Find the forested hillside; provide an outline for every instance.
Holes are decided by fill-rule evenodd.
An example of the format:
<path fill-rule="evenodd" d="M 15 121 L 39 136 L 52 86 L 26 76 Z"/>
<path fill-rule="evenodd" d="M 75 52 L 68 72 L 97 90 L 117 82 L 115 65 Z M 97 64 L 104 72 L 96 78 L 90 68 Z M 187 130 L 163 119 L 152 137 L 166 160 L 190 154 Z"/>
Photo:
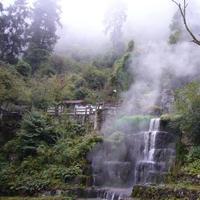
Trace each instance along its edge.
<path fill-rule="evenodd" d="M 118 131 L 123 132 L 123 125 L 116 124 L 121 120 L 127 126 L 136 125 L 139 120 L 159 113 L 163 122 L 177 137 L 177 159 L 167 181 L 178 184 L 182 183 L 177 177 L 179 173 L 186 173 L 194 175 L 200 174 L 200 114 L 199 52 L 198 39 L 190 44 L 191 36 L 185 27 L 182 19 L 181 10 L 175 12 L 169 25 L 170 34 L 165 41 L 150 41 L 144 44 L 142 39 L 136 43 L 134 39 L 135 34 L 131 32 L 128 37 L 123 38 L 124 29 L 123 28 L 127 18 L 127 5 L 121 0 L 111 1 L 104 17 L 103 23 L 105 28 L 104 33 L 109 35 L 111 42 L 102 44 L 101 48 L 97 48 L 95 43 L 86 44 L 83 40 L 71 40 L 66 48 L 60 49 L 57 45 L 62 36 L 58 35 L 61 25 L 61 8 L 57 1 L 51 0 L 36 0 L 32 6 L 25 0 L 16 0 L 13 4 L 6 6 L 0 2 L 0 151 L 0 195 L 31 195 L 48 188 L 58 188 L 79 186 L 84 187 L 91 186 L 92 180 L 91 162 L 87 160 L 87 155 L 98 143 L 103 141 L 104 137 L 95 132 L 90 123 L 83 124 L 70 118 L 66 113 L 55 118 L 46 112 L 48 108 L 57 108 L 63 100 L 83 100 L 88 104 L 94 105 L 98 102 L 109 100 L 116 102 L 120 99 L 124 100 L 123 112 L 117 117 L 118 121 L 106 130 L 109 136 Z M 174 108 L 166 114 L 161 108 L 161 94 L 164 89 L 169 89 L 174 96 Z M 197 26 L 192 23 L 192 28 L 196 34 Z M 15 114 L 14 110 L 20 111 Z M 187 5 L 183 5 L 186 10 Z"/>
<path fill-rule="evenodd" d="M 96 143 L 102 141 L 102 137 L 97 135 L 89 124 L 82 125 L 81 123 L 70 119 L 68 115 L 57 116 L 57 121 L 45 111 L 50 107 L 56 107 L 64 100 L 84 100 L 88 104 L 95 104 L 100 101 L 111 99 L 116 102 L 118 99 L 121 91 L 127 90 L 134 81 L 134 75 L 129 73 L 129 65 L 135 45 L 133 39 L 128 43 L 126 48 L 117 48 L 117 42 L 120 36 L 113 40 L 113 45 L 103 51 L 94 51 L 90 48 L 80 47 L 70 47 L 69 51 L 64 55 L 59 55 L 54 53 L 54 48 L 59 38 L 56 32 L 58 26 L 61 26 L 60 19 L 61 10 L 56 1 L 46 0 L 37 0 L 31 8 L 27 1 L 23 0 L 16 0 L 14 4 L 6 7 L 1 3 L 1 44 L 0 57 L 1 61 L 0 66 L 0 96 L 1 116 L 0 123 L 1 129 L 0 133 L 1 153 L 0 159 L 1 163 L 0 181 L 1 195 L 13 195 L 26 193 L 30 195 L 49 187 L 64 187 L 77 184 L 84 187 L 91 184 L 92 180 L 92 175 L 90 163 L 86 160 L 86 155 Z M 13 110 L 20 110 L 22 115 L 13 113 Z M 107 31 L 111 28 L 107 27 Z"/>

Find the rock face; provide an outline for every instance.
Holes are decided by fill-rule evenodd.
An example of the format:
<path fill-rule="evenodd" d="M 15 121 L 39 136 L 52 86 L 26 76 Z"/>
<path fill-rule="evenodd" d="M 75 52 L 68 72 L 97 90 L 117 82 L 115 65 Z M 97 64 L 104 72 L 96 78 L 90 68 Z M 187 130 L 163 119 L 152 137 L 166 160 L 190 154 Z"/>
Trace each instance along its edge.
<path fill-rule="evenodd" d="M 122 184 L 126 182 L 130 173 L 131 169 L 131 162 L 106 162 L 104 163 L 104 167 L 105 173 L 106 171 L 109 178 L 109 181 L 113 183 L 117 183 L 121 185 Z"/>
<path fill-rule="evenodd" d="M 113 149 L 109 146 L 110 147 L 105 146 L 100 154 L 94 158 L 92 163 L 93 171 L 93 182 L 94 186 L 110 185 L 117 186 L 132 186 L 139 183 L 155 183 L 162 179 L 163 173 L 168 171 L 173 163 L 174 155 L 175 157 L 174 142 L 174 138 L 172 134 L 160 130 L 160 119 L 152 119 L 149 130 L 150 131 L 133 134 L 128 134 L 124 135 L 124 139 L 123 143 L 124 149 L 120 148 L 121 143 Z M 116 158 L 116 153 L 122 156 L 120 158 Z M 119 154 L 118 150 L 123 152 Z"/>
<path fill-rule="evenodd" d="M 160 107 L 162 111 L 163 114 L 169 113 L 172 109 L 173 105 L 174 97 L 173 93 L 172 95 L 169 89 L 167 89 L 163 91 L 162 94 L 161 103 Z"/>

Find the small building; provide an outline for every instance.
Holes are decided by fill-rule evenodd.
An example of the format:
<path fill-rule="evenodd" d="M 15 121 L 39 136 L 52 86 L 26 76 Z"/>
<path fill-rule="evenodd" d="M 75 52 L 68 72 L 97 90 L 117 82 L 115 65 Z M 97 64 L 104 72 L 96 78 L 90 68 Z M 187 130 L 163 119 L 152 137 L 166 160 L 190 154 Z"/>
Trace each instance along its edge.
<path fill-rule="evenodd" d="M 83 100 L 64 100 L 59 104 L 63 106 L 64 106 L 64 107 L 69 109 L 73 108 L 74 110 L 75 106 L 86 106 L 86 102 Z"/>
<path fill-rule="evenodd" d="M 48 113 L 52 115 L 62 114 L 66 112 L 67 111 L 71 111 L 69 112 L 74 113 L 74 108 L 77 107 L 82 106 L 86 106 L 86 102 L 83 100 L 64 100 L 60 102 L 57 107 L 50 107 L 45 111 Z"/>
<path fill-rule="evenodd" d="M 84 106 L 84 107 L 86 106 L 86 102 L 83 100 L 63 100 L 63 101 L 59 103 L 58 112 L 58 113 L 62 113 L 66 111 L 67 110 L 73 112 L 75 111 L 73 110 L 77 107 L 81 107 Z"/>

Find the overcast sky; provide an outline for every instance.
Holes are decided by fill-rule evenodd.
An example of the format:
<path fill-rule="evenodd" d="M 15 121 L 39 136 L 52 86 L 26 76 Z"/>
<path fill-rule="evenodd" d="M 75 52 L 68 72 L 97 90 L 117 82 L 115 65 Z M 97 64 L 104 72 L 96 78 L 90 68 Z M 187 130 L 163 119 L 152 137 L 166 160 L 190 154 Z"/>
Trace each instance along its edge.
<path fill-rule="evenodd" d="M 126 14 L 128 15 L 126 24 L 124 26 L 124 36 L 129 35 L 137 40 L 150 40 L 163 39 L 169 36 L 169 25 L 171 21 L 173 15 L 178 8 L 171 0 L 124 0 L 127 4 L 128 9 Z M 102 23 L 105 10 L 107 6 L 108 0 L 60 0 L 60 4 L 62 5 L 62 16 L 61 20 L 63 25 L 64 25 L 64 29 L 60 31 L 60 34 L 67 34 L 67 30 L 75 30 L 75 31 L 83 34 L 83 36 L 87 34 L 96 35 L 99 37 L 105 37 L 103 33 L 104 28 Z M 199 0 L 187 0 L 189 5 L 187 9 L 190 13 L 190 9 L 197 8 L 196 13 L 199 12 L 200 2 Z M 1 0 L 5 5 L 12 4 L 15 0 Z M 178 3 L 183 3 L 183 0 L 177 0 Z M 32 0 L 28 1 L 32 3 Z M 195 16 L 195 10 L 193 13 Z"/>
<path fill-rule="evenodd" d="M 168 29 L 173 13 L 177 10 L 176 5 L 170 0 L 126 0 L 127 6 L 128 7 L 127 14 L 128 15 L 126 25 L 130 35 L 130 32 L 134 31 L 138 33 L 141 31 L 144 33 L 146 31 L 142 31 L 145 29 L 151 34 L 156 32 L 159 27 L 160 30 L 164 29 Z M 84 29 L 88 31 L 88 32 L 93 31 L 99 31 L 103 36 L 103 30 L 104 28 L 102 23 L 105 10 L 106 10 L 108 0 L 73 0 L 75 1 L 67 0 L 62 0 L 63 4 L 62 9 L 63 9 L 62 20 L 63 24 L 70 26 L 76 26 Z"/>

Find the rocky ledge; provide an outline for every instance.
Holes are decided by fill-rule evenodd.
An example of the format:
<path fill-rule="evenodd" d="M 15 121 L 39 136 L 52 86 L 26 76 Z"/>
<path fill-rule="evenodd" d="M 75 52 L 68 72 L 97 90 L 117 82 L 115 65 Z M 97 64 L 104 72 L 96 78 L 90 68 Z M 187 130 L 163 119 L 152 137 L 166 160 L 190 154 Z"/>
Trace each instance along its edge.
<path fill-rule="evenodd" d="M 69 197 L 72 197 L 73 199 L 82 198 L 94 198 L 112 200 L 121 200 L 130 197 L 131 192 L 131 188 L 127 189 L 113 188 L 107 188 L 109 187 L 103 188 L 99 188 L 91 187 L 89 188 L 71 188 L 53 189 L 47 190 L 40 193 L 35 194 L 35 196 L 48 196 L 61 195 Z"/>
<path fill-rule="evenodd" d="M 149 199 L 147 200 L 154 199 L 182 199 L 197 200 L 199 197 L 200 199 L 200 190 L 191 189 L 183 188 L 173 188 L 166 185 L 158 185 L 160 186 L 152 185 L 135 185 L 133 188 L 131 196 L 132 198 Z"/>

